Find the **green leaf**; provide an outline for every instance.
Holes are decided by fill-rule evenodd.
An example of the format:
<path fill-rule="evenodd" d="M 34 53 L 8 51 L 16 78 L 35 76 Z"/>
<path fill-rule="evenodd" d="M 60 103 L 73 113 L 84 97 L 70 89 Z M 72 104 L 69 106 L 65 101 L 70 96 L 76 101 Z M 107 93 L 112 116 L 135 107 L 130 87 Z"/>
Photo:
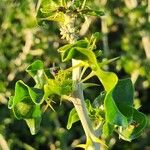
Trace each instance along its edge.
<path fill-rule="evenodd" d="M 67 129 L 70 129 L 72 127 L 73 123 L 74 123 L 80 120 L 76 111 L 74 107 L 70 112 L 67 125 Z"/>
<path fill-rule="evenodd" d="M 10 108 L 12 108 L 16 117 L 17 118 L 19 119 L 30 118 L 34 117 L 33 113 L 34 113 L 38 106 L 36 104 L 40 105 L 43 98 L 43 94 L 44 95 L 42 91 L 43 90 L 35 89 L 37 88 L 32 88 L 28 87 L 25 83 L 22 82 L 24 81 L 18 81 L 16 84 L 15 89 L 15 93 L 14 97 L 10 99 L 10 104 L 11 104 Z"/>
<path fill-rule="evenodd" d="M 103 126 L 103 132 L 102 136 L 105 138 L 109 137 L 113 132 L 114 128 L 114 126 L 107 122 L 105 122 L 105 124 Z"/>
<path fill-rule="evenodd" d="M 26 122 L 29 128 L 32 135 L 34 135 L 38 132 L 40 128 L 41 118 L 33 118 L 31 119 L 25 119 Z"/>
<path fill-rule="evenodd" d="M 40 118 L 42 113 L 41 110 L 40 105 L 35 105 L 35 106 L 32 116 L 34 118 Z"/>
<path fill-rule="evenodd" d="M 48 20 L 52 21 L 63 22 L 65 21 L 65 14 L 63 12 L 59 11 L 60 8 L 64 8 L 64 9 L 66 8 L 62 5 L 65 5 L 65 1 L 63 2 L 59 1 L 61 0 L 56 1 L 56 0 L 55 1 L 51 0 L 43 0 L 38 11 L 37 18 L 37 19 L 39 23 L 44 20 Z"/>
<path fill-rule="evenodd" d="M 9 106 L 9 108 L 13 110 L 14 114 L 17 119 L 22 119 L 26 120 L 27 124 L 29 127 L 32 134 L 35 134 L 37 130 L 39 127 L 41 115 L 42 112 L 41 111 L 39 103 L 41 103 L 41 99 L 43 98 L 43 94 L 41 90 L 35 88 L 31 88 L 26 85 L 26 84 L 19 80 L 20 81 L 16 82 L 15 90 L 15 94 L 14 97 L 10 97 Z"/>
<path fill-rule="evenodd" d="M 64 22 L 65 20 L 65 14 L 61 12 L 57 12 L 59 13 L 56 13 L 52 15 L 50 15 L 44 18 L 41 18 L 40 21 L 45 20 L 53 21 L 60 22 Z"/>
<path fill-rule="evenodd" d="M 105 93 L 104 91 L 99 94 L 101 95 L 99 95 L 95 98 L 93 102 L 93 105 L 95 108 L 99 108 L 103 103 L 106 95 L 106 91 Z"/>
<path fill-rule="evenodd" d="M 10 96 L 9 99 L 8 104 L 8 108 L 11 109 L 12 109 L 13 105 L 13 101 L 14 97 L 12 96 Z"/>
<path fill-rule="evenodd" d="M 87 15 L 101 17 L 99 16 L 104 16 L 105 15 L 104 11 L 99 10 L 95 10 L 88 7 L 86 7 L 86 8 L 82 10 L 82 13 Z"/>
<path fill-rule="evenodd" d="M 120 133 L 120 137 L 125 140 L 128 141 L 130 141 L 136 138 L 137 138 L 142 134 L 145 127 L 147 123 L 147 121 L 146 116 L 142 113 L 133 108 L 133 122 L 134 120 L 133 124 L 131 124 Z"/>
<path fill-rule="evenodd" d="M 75 44 L 69 44 L 64 46 L 60 48 L 59 47 L 59 52 L 61 52 L 62 61 L 64 61 L 64 62 L 73 59 L 71 58 L 82 60 L 87 60 L 96 61 L 94 60 L 93 59 L 94 57 L 95 59 L 94 55 L 95 54 L 91 52 L 93 51 L 90 51 L 88 47 L 89 43 L 86 39 L 84 40 L 77 41 Z M 91 57 L 90 58 L 89 55 L 91 56 Z M 92 60 L 91 59 L 91 58 L 92 56 L 92 59 Z"/>
<path fill-rule="evenodd" d="M 78 41 L 74 44 L 69 44 L 60 48 L 59 51 L 60 53 L 61 51 L 62 61 L 67 61 L 72 59 L 73 58 L 79 60 L 85 61 L 88 62 L 89 65 L 93 71 L 95 75 L 99 78 L 103 85 L 106 91 L 109 91 L 114 88 L 118 81 L 118 79 L 115 73 L 109 72 L 104 71 L 100 68 L 95 55 L 91 48 L 93 45 L 90 46 L 89 43 L 89 41 L 85 39 L 86 40 L 82 40 Z"/>
<path fill-rule="evenodd" d="M 12 105 L 14 106 L 15 105 L 19 102 L 24 98 L 29 96 L 27 87 L 26 86 L 23 82 L 23 81 L 20 80 L 16 82 L 15 89 L 15 93 L 13 103 Z"/>
<path fill-rule="evenodd" d="M 26 70 L 34 79 L 34 75 L 35 77 L 37 75 L 37 71 L 40 70 L 44 69 L 44 65 L 42 61 L 38 60 L 34 61 L 31 65 L 29 65 Z"/>
<path fill-rule="evenodd" d="M 119 81 L 115 87 L 113 91 L 113 98 L 114 98 L 116 103 L 121 103 L 129 106 L 133 106 L 133 102 L 134 90 L 132 82 L 130 78 L 126 78 L 128 79 L 119 80 Z"/>
<path fill-rule="evenodd" d="M 102 70 L 102 68 L 101 70 L 99 66 L 96 66 L 96 67 L 95 71 L 94 71 L 96 75 L 102 83 L 104 87 L 104 89 L 108 92 L 112 90 L 116 85 L 118 81 L 118 78 L 115 73 L 111 72 L 108 72 Z"/>
<path fill-rule="evenodd" d="M 28 90 L 25 84 L 20 80 L 16 82 L 15 90 L 15 94 L 14 97 L 10 97 L 9 107 L 12 109 L 13 109 L 14 115 L 17 117 L 15 118 L 21 119 L 26 115 L 28 115 L 30 110 L 31 110 L 32 101 L 28 100 L 30 99 L 29 96 Z M 18 110 L 18 108 L 19 104 L 20 106 Z M 27 101 L 26 103 L 24 102 Z M 23 106 L 24 104 L 24 108 Z M 20 108 L 21 106 L 21 110 Z"/>
<path fill-rule="evenodd" d="M 119 110 L 112 96 L 112 92 L 114 91 L 110 91 L 106 96 L 106 97 L 104 101 L 104 105 L 106 113 L 106 122 L 110 123 L 111 124 L 120 126 L 124 126 L 124 127 L 128 125 L 128 121 L 126 117 L 126 116 L 123 115 Z"/>
<path fill-rule="evenodd" d="M 100 86 L 98 84 L 92 83 L 82 83 L 82 89 L 85 90 L 87 88 L 95 86 Z"/>
<path fill-rule="evenodd" d="M 39 60 L 36 60 L 36 61 L 32 63 L 32 64 L 28 66 L 26 70 L 32 77 L 35 81 L 36 83 L 36 87 L 42 88 L 45 82 L 45 79 L 44 66 L 43 62 Z"/>
<path fill-rule="evenodd" d="M 32 100 L 35 104 L 41 104 L 43 102 L 43 98 L 44 94 L 43 90 L 35 88 L 32 88 L 28 87 L 29 94 Z"/>
<path fill-rule="evenodd" d="M 115 102 L 118 108 L 121 112 L 121 113 L 127 117 L 129 122 L 132 120 L 133 114 L 133 110 L 132 105 L 133 107 L 133 102 L 134 90 L 132 82 L 130 78 L 126 78 L 128 79 L 119 80 L 119 81 L 115 87 L 113 91 L 113 94 L 112 95 Z"/>

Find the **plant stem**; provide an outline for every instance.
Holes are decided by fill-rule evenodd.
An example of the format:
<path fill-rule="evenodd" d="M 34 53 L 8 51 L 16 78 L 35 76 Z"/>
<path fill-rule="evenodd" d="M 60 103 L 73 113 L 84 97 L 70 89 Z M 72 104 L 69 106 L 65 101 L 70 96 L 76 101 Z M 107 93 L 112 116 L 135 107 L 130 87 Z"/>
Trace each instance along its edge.
<path fill-rule="evenodd" d="M 82 83 L 81 85 L 78 81 L 80 77 L 81 69 L 79 66 L 78 68 L 74 69 L 73 70 L 72 75 L 72 79 L 75 81 L 76 85 L 75 90 L 73 94 L 73 98 L 71 100 L 77 112 L 79 117 L 84 130 L 86 135 L 86 137 L 90 139 L 91 134 L 92 135 L 95 135 L 95 131 L 93 130 L 91 121 L 88 115 L 88 111 L 87 111 L 85 103 L 84 98 L 82 87 Z M 96 143 L 93 143 L 93 148 L 96 150 L 100 150 L 100 145 Z M 73 58 L 72 62 L 72 66 L 74 66 L 81 62 L 77 60 L 75 60 Z"/>
<path fill-rule="evenodd" d="M 102 16 L 104 17 L 101 17 L 101 22 L 102 30 L 101 28 L 103 35 L 103 39 L 102 37 L 103 43 L 104 54 L 107 58 L 109 55 L 109 50 L 108 41 L 108 37 L 107 32 L 108 34 L 108 29 L 106 20 L 106 16 Z"/>
<path fill-rule="evenodd" d="M 84 9 L 86 1 L 87 0 L 84 0 L 81 7 L 81 10 Z"/>

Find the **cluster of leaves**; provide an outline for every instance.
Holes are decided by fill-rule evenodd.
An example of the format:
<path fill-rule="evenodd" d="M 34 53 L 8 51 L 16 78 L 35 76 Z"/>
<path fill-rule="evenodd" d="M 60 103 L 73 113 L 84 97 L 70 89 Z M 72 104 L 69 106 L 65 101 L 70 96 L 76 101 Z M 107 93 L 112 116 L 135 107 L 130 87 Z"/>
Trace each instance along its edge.
<path fill-rule="evenodd" d="M 55 26 L 51 24 L 51 37 L 49 37 L 49 29 L 45 27 L 45 30 L 41 30 L 41 28 L 37 26 L 35 17 L 37 0 L 29 1 L 31 0 L 12 0 L 14 1 L 6 0 L 1 0 L 0 3 L 0 114 L 1 112 L 0 121 L 0 136 L 2 135 L 8 145 L 9 149 L 30 149 L 26 147 L 28 147 L 37 149 L 41 147 L 45 147 L 49 144 L 45 141 L 50 137 L 55 137 L 59 138 L 60 133 L 57 134 L 53 133 L 53 136 L 50 133 L 47 137 L 45 130 L 55 130 L 55 127 L 51 126 L 51 127 L 47 125 L 55 113 L 53 111 L 50 115 L 46 115 L 47 121 L 43 127 L 43 129 L 38 135 L 34 136 L 29 136 L 31 135 L 27 128 L 24 124 L 24 122 L 18 122 L 14 117 L 11 111 L 7 107 L 8 98 L 14 91 L 14 84 L 17 80 L 21 79 L 29 85 L 32 86 L 32 79 L 25 73 L 25 69 L 28 65 L 32 63 L 32 61 L 39 58 L 45 61 L 47 65 L 51 65 L 52 60 L 58 60 L 56 52 L 54 52 L 55 46 L 52 44 L 55 37 L 55 42 L 59 42 L 56 37 L 56 33 L 53 34 L 55 30 Z M 25 48 L 30 48 L 28 53 Z M 51 44 L 51 49 L 49 49 L 49 44 Z M 51 58 L 49 58 L 49 54 L 51 54 Z M 0 149 L 3 147 L 0 145 Z M 65 146 L 66 141 L 64 141 Z M 25 46 L 28 45 L 28 47 Z"/>
<path fill-rule="evenodd" d="M 27 85 L 22 81 L 21 80 L 17 81 L 15 88 L 15 93 L 14 97 L 10 97 L 9 104 L 9 108 L 12 109 L 17 119 L 24 119 L 29 127 L 31 132 L 31 134 L 36 134 L 39 129 L 42 117 L 42 112 L 44 112 L 46 108 L 41 108 L 43 103 L 46 102 L 47 106 L 44 107 L 48 106 L 52 108 L 51 104 L 53 96 L 56 95 L 60 96 L 63 95 L 67 95 L 71 93 L 72 91 L 72 82 L 68 77 L 67 73 L 65 72 L 59 71 L 55 77 L 49 72 L 44 70 L 44 66 L 42 62 L 40 60 L 36 60 L 38 61 L 33 62 L 26 70 L 32 77 L 35 81 L 35 83 L 36 83 L 34 87 L 30 87 Z M 51 77 L 53 78 L 49 78 L 49 76 Z"/>
<path fill-rule="evenodd" d="M 78 27 L 74 25 L 75 21 L 74 19 L 77 17 L 83 18 L 88 15 L 91 16 L 100 16 L 104 15 L 103 11 L 97 10 L 95 10 L 85 5 L 83 1 L 78 1 L 56 0 L 58 1 L 50 0 L 43 0 L 41 3 L 37 16 L 38 20 L 39 25 L 40 24 L 45 20 L 54 21 L 59 23 L 57 24 L 59 24 L 62 37 L 62 39 L 65 39 L 70 42 L 75 41 L 77 38 L 76 34 L 73 33 L 77 32 Z"/>
<path fill-rule="evenodd" d="M 80 40 L 73 44 L 69 44 L 59 48 L 63 61 L 68 61 L 72 59 L 76 59 L 81 61 L 81 66 L 86 68 L 90 67 L 92 71 L 87 77 L 81 80 L 81 82 L 92 76 L 97 76 L 100 81 L 104 87 L 104 90 L 106 93 L 103 99 L 99 97 L 93 103 L 98 103 L 95 107 L 89 100 L 87 103 L 87 107 L 89 111 L 89 115 L 93 121 L 97 130 L 100 130 L 99 126 L 103 128 L 103 135 L 105 138 L 109 136 L 114 131 L 118 133 L 122 139 L 130 141 L 136 138 L 141 135 L 146 124 L 146 119 L 144 115 L 133 107 L 133 97 L 134 91 L 132 83 L 130 79 L 119 80 L 115 74 L 111 72 L 107 72 L 102 69 L 102 63 L 98 62 L 98 61 L 94 52 L 95 44 L 95 38 L 91 38 L 94 40 Z M 44 69 L 42 61 L 36 61 L 27 68 L 27 72 L 35 79 L 36 85 L 32 88 L 31 88 L 21 81 L 17 81 L 15 91 L 15 96 L 10 99 L 9 103 L 9 107 L 12 108 L 15 115 L 18 119 L 24 119 L 27 123 L 29 127 L 32 134 L 35 134 L 39 128 L 39 123 L 40 125 L 42 111 L 41 110 L 41 106 L 45 100 L 51 108 L 51 104 L 52 100 L 49 100 L 55 95 L 61 96 L 66 95 L 70 95 L 73 91 L 73 84 L 71 78 L 65 75 L 67 70 L 62 70 L 57 73 L 53 78 L 48 78 Z M 70 129 L 73 123 L 79 120 L 78 116 L 74 108 L 70 113 L 67 127 Z"/>
<path fill-rule="evenodd" d="M 82 16 L 86 15 L 93 16 L 100 16 L 104 15 L 103 11 L 98 10 L 94 10 L 91 8 L 87 6 L 86 6 L 82 8 L 82 5 L 83 1 L 76 0 L 78 1 L 73 2 L 70 0 L 69 1 L 65 0 L 56 0 L 58 1 L 50 0 L 43 0 L 41 3 L 38 14 L 37 16 L 39 21 L 43 20 L 47 20 L 59 22 L 63 22 L 64 24 L 68 23 L 63 21 L 66 21 L 65 18 L 68 15 L 78 15 Z"/>
<path fill-rule="evenodd" d="M 133 96 L 134 90 L 130 79 L 119 80 L 114 73 L 106 72 L 102 70 L 103 63 L 97 61 L 93 50 L 92 42 L 86 39 L 75 42 L 75 44 L 69 44 L 65 47 L 62 47 L 58 50 L 61 52 L 62 60 L 67 61 L 73 58 L 77 59 L 82 60 L 81 66 L 84 66 L 85 68 L 90 67 L 92 71 L 89 77 L 96 75 L 103 85 L 105 90 L 104 95 L 100 94 L 92 104 L 92 100 L 87 100 L 87 106 L 91 120 L 92 120 L 96 130 L 98 130 L 101 125 L 103 125 L 103 136 L 106 137 L 110 135 L 114 131 L 119 133 L 120 137 L 125 140 L 130 141 L 135 138 L 139 136 L 142 132 L 145 126 L 146 122 L 145 116 L 133 107 Z M 59 76 L 48 76 L 44 69 L 45 74 L 40 71 L 44 68 L 33 67 L 35 77 L 27 70 L 27 71 L 34 79 L 37 84 L 31 88 L 21 81 L 16 82 L 15 95 L 10 101 L 10 108 L 12 108 L 15 114 L 18 119 L 25 119 L 30 128 L 31 132 L 33 133 L 37 132 L 42 115 L 44 105 L 51 106 L 51 101 L 48 97 L 56 94 L 60 96 L 64 94 L 68 95 L 72 92 L 73 88 L 71 80 L 65 77 L 64 84 L 63 88 L 60 88 L 60 80 Z M 71 1 L 61 1 L 43 0 L 38 15 L 39 21 L 44 20 L 57 21 L 61 26 L 64 21 L 61 21 L 62 17 L 67 23 L 68 17 L 73 11 L 77 15 L 79 14 L 100 16 L 103 13 L 100 11 L 92 10 L 91 8 L 87 7 L 81 10 L 79 9 L 81 5 L 81 1 L 75 1 L 75 5 L 71 5 Z M 130 28 L 127 28 L 128 24 L 124 24 L 125 31 L 124 36 L 120 42 L 121 46 L 124 51 L 129 53 L 129 55 L 124 55 L 124 57 L 118 61 L 118 65 L 122 70 L 123 67 L 128 74 L 132 73 L 136 69 L 140 66 L 135 64 L 140 63 L 136 61 L 142 55 L 138 53 L 133 61 L 133 54 L 137 48 L 137 41 L 134 40 L 135 39 L 139 38 L 139 34 L 135 31 L 131 36 L 130 32 L 134 30 L 134 27 L 137 21 L 130 25 Z M 79 120 L 78 116 L 74 108 L 70 114 L 67 127 L 69 130 L 73 123 Z M 114 22 L 120 20 L 115 15 L 115 9 L 111 9 L 112 18 Z M 144 70 L 144 75 L 148 77 L 149 71 L 147 62 L 145 65 L 147 69 L 139 68 Z M 126 13 L 131 14 L 124 9 L 123 10 L 122 14 L 126 15 Z M 69 86 L 65 92 L 61 91 L 67 86 L 65 85 Z M 129 43 L 132 39 L 135 43 L 134 45 Z M 20 100 L 17 99 L 18 92 L 20 96 L 19 98 Z M 109 5 L 114 4 L 111 1 Z M 23 93 L 21 96 L 21 92 L 16 91 L 22 91 Z M 144 11 L 138 9 L 137 11 Z M 110 27 L 114 25 L 113 22 Z M 123 66 L 120 67 L 120 63 Z M 122 16 L 126 19 L 128 18 Z M 22 107 L 27 109 L 22 109 Z M 132 12 L 134 13 L 134 9 Z M 36 64 L 36 62 L 32 64 Z M 35 75 L 37 72 L 37 76 Z M 47 95 L 44 93 L 48 93 Z"/>
<path fill-rule="evenodd" d="M 103 129 L 103 133 L 105 137 L 107 137 L 111 134 L 113 130 L 118 132 L 119 133 L 121 138 L 125 140 L 130 141 L 138 137 L 142 132 L 146 124 L 146 119 L 144 115 L 136 110 L 133 106 L 133 97 L 134 91 L 132 83 L 130 79 L 128 78 L 129 79 L 118 80 L 117 76 L 113 73 L 111 72 L 107 72 L 102 70 L 102 63 L 98 62 L 95 55 L 93 51 L 93 45 L 95 45 L 86 39 L 78 41 L 74 44 L 69 44 L 62 47 L 59 50 L 62 54 L 63 61 L 67 61 L 73 58 L 81 60 L 84 67 L 90 67 L 92 71 L 89 76 L 97 76 L 103 85 L 106 93 L 105 97 L 101 103 L 101 98 L 96 99 L 98 105 L 94 108 L 95 107 L 91 104 L 87 105 L 89 110 L 89 113 L 95 111 L 94 115 L 91 114 L 90 115 L 90 116 L 95 117 L 95 121 L 97 122 L 97 115 L 95 115 L 102 111 L 100 107 L 104 107 L 103 113 L 101 114 L 106 114 L 101 116 L 100 115 L 99 123 L 96 124 L 101 125 L 99 124 L 104 123 Z M 75 113 L 74 108 L 70 113 L 68 125 L 69 123 L 69 129 L 72 124 L 72 123 L 77 121 L 78 120 Z M 122 128 L 120 131 L 120 127 Z M 90 110 L 93 109 L 92 111 Z"/>

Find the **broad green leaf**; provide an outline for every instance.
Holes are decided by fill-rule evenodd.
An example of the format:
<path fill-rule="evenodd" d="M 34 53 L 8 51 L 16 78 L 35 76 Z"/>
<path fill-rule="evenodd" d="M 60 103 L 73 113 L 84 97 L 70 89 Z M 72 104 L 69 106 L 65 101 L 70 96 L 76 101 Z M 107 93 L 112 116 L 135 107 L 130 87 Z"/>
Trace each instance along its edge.
<path fill-rule="evenodd" d="M 9 106 L 9 108 L 13 110 L 14 114 L 15 115 L 17 119 L 22 119 L 26 120 L 27 123 L 29 127 L 32 134 L 34 134 L 36 133 L 38 128 L 39 128 L 41 115 L 40 105 L 37 105 L 38 102 L 41 102 L 43 95 L 44 94 L 39 93 L 39 91 L 39 89 L 34 88 L 30 88 L 22 81 L 18 81 L 16 84 L 15 89 L 15 93 L 14 97 L 10 97 Z M 38 92 L 39 96 L 38 98 Z"/>
<path fill-rule="evenodd" d="M 28 87 L 29 94 L 32 100 L 35 104 L 41 104 L 43 102 L 43 98 L 44 94 L 43 90 L 35 88 L 32 88 Z"/>
<path fill-rule="evenodd" d="M 34 78 L 35 75 L 37 75 L 37 71 L 40 70 L 44 69 L 44 65 L 42 61 L 38 60 L 35 61 L 30 65 L 27 67 L 26 71 Z"/>
<path fill-rule="evenodd" d="M 74 58 L 75 59 L 80 60 L 84 60 L 82 61 L 88 60 L 88 57 L 82 53 L 82 52 L 86 50 L 85 48 L 75 47 L 73 47 L 64 53 L 62 53 L 62 60 L 63 62 L 68 61 Z"/>
<path fill-rule="evenodd" d="M 124 105 L 133 106 L 133 102 L 134 90 L 132 82 L 130 78 L 126 78 L 128 79 L 119 80 L 119 81 L 115 87 L 113 91 L 113 97 L 116 103 L 120 103 Z"/>
<path fill-rule="evenodd" d="M 114 125 L 122 126 L 126 127 L 128 125 L 128 121 L 126 117 L 126 116 L 123 115 L 118 108 L 112 96 L 112 94 L 113 90 L 109 92 L 106 96 L 105 101 L 104 99 L 104 104 L 106 115 L 106 122 L 107 122 Z"/>
<path fill-rule="evenodd" d="M 31 88 L 24 83 L 22 83 L 24 82 L 20 80 L 16 83 L 15 90 L 15 94 L 13 100 L 12 98 L 10 99 L 11 105 L 15 105 L 19 102 L 23 100 L 25 98 L 29 97 L 30 100 L 31 98 L 32 102 L 34 102 L 36 104 L 41 104 L 43 99 L 44 94 L 42 90 L 35 88 L 31 87 Z"/>
<path fill-rule="evenodd" d="M 73 47 L 78 47 L 87 48 L 89 44 L 89 41 L 86 39 L 82 40 L 80 40 L 73 44 L 68 44 L 63 46 L 58 49 L 58 51 L 62 53 L 67 51 Z"/>
<path fill-rule="evenodd" d="M 41 107 L 40 105 L 35 105 L 35 106 L 32 116 L 34 118 L 40 118 L 42 113 L 41 110 L 40 106 Z"/>
<path fill-rule="evenodd" d="M 47 20 L 60 22 L 64 22 L 65 20 L 65 12 L 64 14 L 61 10 L 60 12 L 60 8 L 64 9 L 66 8 L 62 5 L 65 5 L 65 1 L 62 2 L 61 0 L 43 0 L 38 11 L 37 17 L 38 19 L 39 24 L 41 22 L 39 21 Z"/>
<path fill-rule="evenodd" d="M 129 122 L 132 120 L 133 114 L 133 108 L 132 110 L 133 102 L 134 90 L 131 79 L 127 78 L 128 79 L 119 80 L 119 81 L 115 87 L 113 91 L 113 94 L 112 95 L 115 102 L 118 108 L 121 112 L 121 113 L 127 117 Z"/>
<path fill-rule="evenodd" d="M 72 127 L 73 123 L 74 123 L 80 120 L 76 111 L 74 107 L 70 112 L 67 125 L 67 129 L 70 129 Z"/>
<path fill-rule="evenodd" d="M 36 118 L 41 116 L 41 114 L 40 105 L 35 105 L 31 100 L 29 97 L 24 98 L 21 102 L 20 102 L 16 104 L 13 108 L 14 113 L 17 118 L 19 119 L 23 119 Z"/>
<path fill-rule="evenodd" d="M 134 91 L 132 83 L 130 79 L 123 79 L 125 80 L 120 80 L 115 87 L 111 92 L 107 93 L 104 103 L 105 108 L 106 112 L 106 120 L 109 124 L 114 125 L 122 126 L 122 130 L 119 136 L 125 140 L 130 141 L 138 137 L 142 132 L 144 128 L 146 123 L 146 119 L 144 115 L 133 108 L 133 95 Z M 108 135 L 106 131 L 110 131 L 109 130 L 108 126 L 104 125 L 103 129 L 105 134 Z M 131 123 L 134 122 L 137 124 L 135 126 Z"/>
<path fill-rule="evenodd" d="M 23 82 L 23 81 L 20 80 L 16 82 L 15 89 L 15 93 L 14 97 L 13 102 L 10 103 L 12 103 L 12 107 L 18 103 L 19 102 L 23 100 L 24 98 L 29 96 L 28 90 L 27 87 Z"/>
<path fill-rule="evenodd" d="M 72 59 L 72 58 L 81 60 L 86 61 L 90 64 L 89 65 L 93 71 L 95 75 L 99 78 L 103 85 L 106 91 L 109 91 L 114 88 L 118 81 L 118 79 L 115 73 L 109 72 L 104 71 L 100 68 L 95 55 L 91 48 L 92 46 L 93 48 L 92 44 L 91 47 L 88 42 L 88 40 L 80 40 L 74 44 L 68 45 L 60 48 L 59 51 L 61 52 L 62 60 L 63 61 L 67 61 Z"/>
<path fill-rule="evenodd" d="M 143 131 L 147 123 L 146 116 L 142 113 L 133 108 L 133 124 L 131 124 L 120 133 L 120 137 L 125 140 L 128 141 L 130 141 L 134 139 L 139 137 Z"/>
<path fill-rule="evenodd" d="M 102 70 L 101 68 L 97 66 L 94 72 L 95 72 L 95 74 L 99 79 L 102 83 L 104 87 L 104 89 L 108 92 L 112 90 L 116 85 L 118 81 L 118 78 L 115 73 L 111 72 L 107 72 Z"/>
<path fill-rule="evenodd" d="M 34 135 L 38 132 L 40 128 L 41 118 L 32 118 L 30 119 L 25 119 L 26 122 L 29 128 L 32 135 Z"/>
<path fill-rule="evenodd" d="M 78 41 L 74 44 L 69 44 L 64 46 L 60 48 L 59 47 L 59 52 L 61 52 L 62 61 L 67 61 L 72 59 L 73 58 L 83 60 L 88 60 L 89 58 L 91 59 L 92 56 L 93 59 L 93 54 L 88 48 L 88 44 L 89 44 L 87 40 L 82 40 Z M 91 54 L 90 57 L 89 56 L 90 52 Z"/>
<path fill-rule="evenodd" d="M 34 115 L 36 110 L 38 109 L 36 108 L 41 106 L 37 106 L 42 102 L 43 98 L 43 92 L 40 90 L 35 88 L 31 88 L 26 85 L 21 81 L 16 82 L 15 95 L 13 99 L 14 100 L 10 99 L 12 100 L 10 101 L 14 101 L 10 103 L 12 104 L 11 108 L 13 109 L 15 116 L 19 119 L 30 118 L 35 117 Z M 36 105 L 37 103 L 38 105 Z"/>
<path fill-rule="evenodd" d="M 35 81 L 36 83 L 36 87 L 42 88 L 45 82 L 45 79 L 44 66 L 43 62 L 39 60 L 36 60 L 36 61 L 32 63 L 32 64 L 28 66 L 26 70 L 32 77 Z"/>
<path fill-rule="evenodd" d="M 132 120 L 133 118 L 133 108 L 130 106 L 120 103 L 117 104 L 116 102 L 116 104 L 120 112 L 125 116 L 126 116 L 126 117 L 128 121 L 129 124 Z"/>
<path fill-rule="evenodd" d="M 107 122 L 105 122 L 105 124 L 103 126 L 103 132 L 102 136 L 105 138 L 109 137 L 113 132 L 114 128 L 114 126 Z"/>

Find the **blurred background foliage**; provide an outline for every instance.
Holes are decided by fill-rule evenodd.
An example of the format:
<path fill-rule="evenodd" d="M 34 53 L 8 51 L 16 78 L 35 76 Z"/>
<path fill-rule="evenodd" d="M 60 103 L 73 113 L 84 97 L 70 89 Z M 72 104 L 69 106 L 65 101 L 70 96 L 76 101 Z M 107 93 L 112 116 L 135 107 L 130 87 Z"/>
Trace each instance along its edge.
<path fill-rule="evenodd" d="M 66 126 L 69 112 L 73 106 L 68 103 L 64 103 L 60 106 L 59 102 L 54 105 L 56 112 L 49 110 L 46 112 L 43 118 L 40 132 L 36 135 L 32 136 L 24 122 L 16 120 L 8 109 L 7 106 L 8 98 L 14 91 L 15 82 L 20 79 L 29 84 L 30 85 L 34 85 L 33 81 L 24 70 L 34 60 L 39 59 L 44 61 L 46 67 L 50 68 L 54 66 L 65 67 L 65 64 L 61 63 L 57 48 L 66 43 L 60 39 L 59 30 L 56 23 L 44 22 L 43 27 L 36 24 L 36 15 L 38 3 L 38 0 L 1 0 L 0 3 L 0 149 L 5 150 L 9 149 L 14 150 L 38 150 L 42 149 L 47 150 L 71 150 L 77 143 L 84 142 L 85 138 L 80 123 L 76 123 L 71 130 L 67 131 Z M 145 131 L 140 138 L 130 143 L 119 140 L 115 133 L 110 142 L 110 148 L 116 150 L 150 150 L 150 98 L 149 100 L 150 94 L 150 0 L 122 0 L 118 1 L 112 0 L 89 0 L 88 5 L 96 9 L 105 11 L 105 16 L 101 17 L 102 18 L 89 17 L 84 20 L 79 20 L 79 37 L 89 36 L 94 32 L 101 32 L 101 37 L 97 44 L 97 49 L 102 49 L 104 57 L 108 59 L 120 56 L 120 59 L 119 59 L 108 66 L 106 64 L 105 69 L 111 70 L 117 73 L 120 79 L 130 76 L 135 86 L 135 106 L 147 115 L 148 123 Z M 86 93 L 86 97 L 92 99 L 100 93 L 96 87 L 93 94 L 89 88 Z M 92 82 L 97 82 L 95 78 Z"/>

